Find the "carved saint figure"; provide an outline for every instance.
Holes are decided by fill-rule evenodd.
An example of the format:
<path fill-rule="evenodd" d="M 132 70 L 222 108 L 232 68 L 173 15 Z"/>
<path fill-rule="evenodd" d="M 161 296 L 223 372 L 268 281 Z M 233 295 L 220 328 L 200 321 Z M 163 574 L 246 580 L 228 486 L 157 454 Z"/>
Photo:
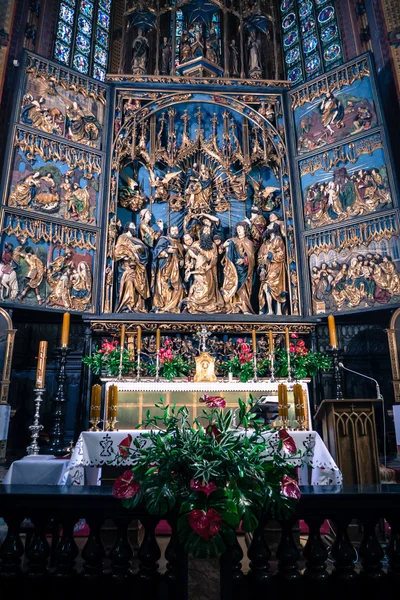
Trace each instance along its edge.
<path fill-rule="evenodd" d="M 260 275 L 259 306 L 259 313 L 264 314 L 267 307 L 267 314 L 282 315 L 282 305 L 286 300 L 287 293 L 286 284 L 285 261 L 285 246 L 281 236 L 280 227 L 277 222 L 273 222 L 271 226 L 268 227 L 266 239 L 260 248 L 258 255 L 258 264 Z M 274 312 L 273 301 L 276 303 Z"/>
<path fill-rule="evenodd" d="M 334 133 L 332 126 L 334 125 L 338 128 L 343 126 L 342 120 L 344 115 L 344 109 L 342 103 L 330 92 L 328 92 L 319 107 L 321 115 L 321 121 L 323 125 L 329 132 L 332 136 Z"/>
<path fill-rule="evenodd" d="M 68 210 L 71 218 L 75 218 L 82 221 L 89 221 L 90 211 L 89 201 L 90 197 L 88 187 L 81 188 L 78 183 L 73 183 L 72 190 L 68 198 Z"/>
<path fill-rule="evenodd" d="M 186 29 L 182 35 L 180 40 L 179 51 L 180 63 L 188 62 L 192 57 L 192 51 L 190 42 L 191 38 L 189 33 Z"/>
<path fill-rule="evenodd" d="M 211 176 L 209 171 L 205 164 L 202 164 L 199 171 L 197 171 L 197 166 L 195 163 L 192 169 L 188 171 L 188 180 L 185 194 L 187 201 L 188 213 L 198 214 L 205 211 L 209 211 L 212 194 L 211 180 Z"/>
<path fill-rule="evenodd" d="M 162 234 L 164 228 L 164 224 L 161 219 L 156 222 L 160 230 L 156 231 L 151 225 L 152 216 L 151 213 L 148 209 L 143 209 L 140 213 L 140 217 L 139 232 L 141 240 L 150 248 L 154 247 L 157 240 Z"/>
<path fill-rule="evenodd" d="M 133 222 L 128 222 L 124 228 L 124 232 L 118 237 L 114 251 L 114 260 L 120 262 L 123 273 L 120 283 L 119 290 L 119 303 L 116 312 L 147 312 L 145 304 L 146 300 L 150 297 L 150 293 L 147 272 L 147 266 L 149 258 L 149 253 L 145 244 L 136 237 L 136 228 Z"/>
<path fill-rule="evenodd" d="M 226 313 L 235 313 L 254 314 L 251 304 L 251 298 L 255 260 L 255 251 L 253 243 L 249 238 L 249 225 L 245 222 L 240 222 L 235 226 L 234 237 L 226 241 L 223 245 L 226 250 L 224 261 L 224 280 L 222 289 L 222 293 L 225 303 Z"/>
<path fill-rule="evenodd" d="M 251 210 L 250 219 L 245 219 L 249 226 L 250 230 L 250 236 L 256 251 L 261 246 L 263 235 L 267 227 L 267 222 L 264 216 L 261 208 L 257 206 L 252 206 Z"/>
<path fill-rule="evenodd" d="M 169 42 L 167 37 L 164 37 L 161 46 L 161 62 L 160 73 L 164 75 L 169 75 L 171 68 L 171 60 L 172 52 L 171 45 Z"/>
<path fill-rule="evenodd" d="M 229 46 L 229 70 L 230 76 L 235 77 L 239 77 L 239 52 L 236 42 L 233 38 Z"/>
<path fill-rule="evenodd" d="M 190 49 L 191 47 L 191 55 L 193 58 L 202 57 L 204 53 L 204 46 L 200 31 L 196 31 L 194 34 L 194 39 L 191 44 Z"/>
<path fill-rule="evenodd" d="M 0 273 L 0 296 L 1 300 L 10 299 L 11 301 L 15 300 L 18 294 L 18 284 L 16 272 L 14 268 L 13 243 L 5 242 L 3 251 L 1 256 Z"/>
<path fill-rule="evenodd" d="M 153 274 L 152 278 L 153 304 L 153 312 L 159 312 L 178 313 L 184 296 L 184 289 L 181 275 L 181 271 L 184 265 L 184 253 L 183 246 L 180 240 L 178 226 L 174 225 L 170 227 L 169 236 L 162 236 L 158 241 L 155 248 L 153 258 Z"/>
<path fill-rule="evenodd" d="M 32 248 L 27 247 L 22 251 L 19 246 L 15 251 L 19 258 L 19 264 L 21 260 L 26 264 L 27 269 L 24 275 L 24 279 L 26 279 L 26 285 L 22 292 L 18 297 L 18 300 L 22 303 L 29 292 L 33 290 L 39 305 L 41 305 L 46 301 L 40 297 L 39 288 L 43 280 L 45 272 L 45 267 L 40 259 Z"/>
<path fill-rule="evenodd" d="M 71 106 L 66 107 L 66 137 L 74 141 L 86 144 L 95 147 L 95 142 L 99 137 L 102 127 L 99 121 L 91 114 L 86 113 L 81 109 L 76 101 L 74 101 Z"/>
<path fill-rule="evenodd" d="M 262 77 L 262 71 L 261 48 L 261 42 L 257 38 L 257 34 L 255 29 L 252 29 L 249 36 L 247 41 L 248 59 L 248 70 L 250 78 L 259 79 Z"/>
<path fill-rule="evenodd" d="M 64 119 L 64 118 L 60 110 L 54 107 L 50 108 L 45 107 L 45 100 L 42 96 L 37 100 L 30 94 L 26 94 L 23 99 L 21 114 L 21 121 L 24 123 L 33 127 L 49 133 L 61 135 L 62 131 L 61 125 Z"/>
<path fill-rule="evenodd" d="M 145 75 L 147 72 L 147 67 L 149 47 L 149 42 L 147 38 L 143 35 L 144 32 L 142 28 L 138 28 L 137 35 L 133 42 L 132 47 L 132 73 L 135 75 Z"/>
<path fill-rule="evenodd" d="M 194 270 L 188 274 L 189 278 L 193 275 L 193 282 L 190 288 L 188 297 L 183 302 L 188 312 L 194 314 L 206 313 L 210 314 L 223 311 L 224 303 L 218 287 L 218 275 L 217 271 L 218 253 L 217 248 L 212 238 L 212 225 L 210 221 L 204 219 L 200 232 L 200 239 L 194 242 L 188 249 L 188 253 L 195 261 Z"/>
<path fill-rule="evenodd" d="M 14 207 L 21 208 L 25 208 L 29 207 L 35 196 L 39 187 L 40 172 L 37 172 L 32 175 L 29 175 L 24 179 L 17 184 L 12 194 L 10 195 L 8 205 Z"/>

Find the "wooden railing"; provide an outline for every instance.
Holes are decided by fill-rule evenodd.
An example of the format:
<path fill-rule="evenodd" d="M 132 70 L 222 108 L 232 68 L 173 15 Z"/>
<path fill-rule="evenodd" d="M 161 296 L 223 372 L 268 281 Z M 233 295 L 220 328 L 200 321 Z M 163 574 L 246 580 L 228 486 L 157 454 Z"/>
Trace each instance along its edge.
<path fill-rule="evenodd" d="M 171 517 L 173 532 L 165 551 L 166 567 L 161 570 L 159 564 L 161 553 L 154 531 L 160 519 L 138 510 L 126 511 L 106 487 L 20 486 L 0 486 L 0 516 L 7 523 L 8 531 L 0 549 L 0 598 L 35 598 L 52 590 L 55 598 L 125 598 L 185 600 L 188 596 L 188 559 L 181 547 Z M 268 547 L 268 515 L 251 538 L 247 552 L 249 564 L 244 573 L 242 567 L 244 543 L 238 544 L 220 560 L 221 600 L 264 598 L 336 600 L 368 598 L 396 599 L 400 598 L 400 485 L 383 486 L 304 487 L 296 514 L 291 519 L 280 522 L 280 538 L 274 553 Z M 295 539 L 296 524 L 303 519 L 309 527 L 307 542 L 302 549 Z M 136 521 L 142 523 L 141 542 L 136 550 L 131 546 L 129 526 Z M 79 519 L 85 519 L 91 530 L 86 540 L 74 537 L 74 526 Z M 321 538 L 320 529 L 324 520 L 329 520 L 332 533 L 330 546 Z M 349 527 L 352 521 L 357 521 L 357 543 L 350 542 Z M 385 531 L 386 523 L 390 526 L 390 539 L 378 541 L 377 531 Z M 204 571 L 207 575 L 208 565 L 205 561 Z"/>

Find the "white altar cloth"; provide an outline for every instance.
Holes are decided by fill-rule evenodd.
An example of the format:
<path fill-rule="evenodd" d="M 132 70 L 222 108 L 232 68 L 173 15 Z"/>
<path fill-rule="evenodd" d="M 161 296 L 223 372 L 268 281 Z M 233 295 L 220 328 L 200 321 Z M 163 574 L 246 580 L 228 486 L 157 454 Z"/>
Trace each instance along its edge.
<path fill-rule="evenodd" d="M 208 392 L 212 393 L 223 392 L 277 392 L 279 383 L 283 382 L 287 383 L 287 380 L 271 382 L 269 379 L 254 381 L 249 381 L 245 383 L 238 381 L 234 381 L 230 382 L 219 380 L 215 382 L 195 382 L 182 379 L 178 381 L 160 381 L 141 379 L 139 382 L 131 379 L 121 380 L 106 378 L 101 380 L 106 383 L 106 390 L 110 385 L 117 384 L 119 391 L 159 392 L 159 393 L 178 391 L 201 392 Z M 303 388 L 307 389 L 307 380 L 300 380 L 292 383 L 300 383 Z"/>
<path fill-rule="evenodd" d="M 51 485 L 59 485 L 64 483 L 69 463 L 69 459 L 57 459 L 53 456 L 46 455 L 40 456 L 28 456 L 12 463 L 2 483 L 7 484 Z"/>
<path fill-rule="evenodd" d="M 132 466 L 135 462 L 135 457 L 133 439 L 146 433 L 142 430 L 129 430 L 109 432 L 82 432 L 75 447 L 65 479 L 65 483 L 79 485 L 89 484 L 88 475 L 92 486 L 96 478 L 99 484 L 101 466 L 107 465 L 124 466 Z M 301 459 L 294 459 L 292 463 L 298 466 L 299 484 L 304 485 L 342 485 L 342 474 L 318 433 L 311 431 L 294 431 L 290 433 L 296 444 L 297 449 L 304 453 L 302 459 L 305 464 L 301 465 Z M 277 433 L 267 433 L 266 435 L 271 455 L 279 440 Z M 119 446 L 122 441 L 124 447 L 128 445 L 130 439 L 131 452 L 125 457 L 120 457 Z"/>

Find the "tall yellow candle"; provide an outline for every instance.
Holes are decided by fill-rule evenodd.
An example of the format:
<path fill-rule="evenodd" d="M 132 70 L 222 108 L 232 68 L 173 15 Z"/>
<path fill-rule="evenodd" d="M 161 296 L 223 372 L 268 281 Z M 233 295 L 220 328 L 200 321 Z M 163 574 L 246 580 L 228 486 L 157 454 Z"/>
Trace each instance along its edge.
<path fill-rule="evenodd" d="M 256 337 L 256 332 L 255 328 L 253 328 L 252 333 L 252 347 L 253 353 L 256 353 L 257 348 Z"/>
<path fill-rule="evenodd" d="M 125 343 L 126 326 L 122 325 L 121 329 L 120 342 L 120 347 L 124 349 Z"/>
<path fill-rule="evenodd" d="M 101 399 L 101 387 L 98 383 L 92 386 L 91 397 L 91 402 L 90 413 L 91 421 L 98 420 L 100 419 Z"/>
<path fill-rule="evenodd" d="M 141 351 L 142 347 L 142 330 L 140 326 L 138 326 L 137 329 L 137 350 L 140 351 Z"/>
<path fill-rule="evenodd" d="M 301 384 L 295 384 L 293 387 L 294 402 L 295 408 L 295 412 L 296 420 L 297 420 L 304 415 L 303 391 Z"/>
<path fill-rule="evenodd" d="M 111 385 L 108 389 L 108 393 L 107 414 L 107 419 L 109 420 L 114 417 L 116 416 L 117 407 L 118 401 L 118 387 L 115 385 Z"/>
<path fill-rule="evenodd" d="M 272 330 L 269 330 L 268 336 L 269 342 L 269 352 L 272 354 L 274 351 L 274 342 L 273 337 Z"/>
<path fill-rule="evenodd" d="M 288 418 L 288 401 L 287 386 L 284 384 L 279 384 L 278 387 L 278 414 L 279 418 Z"/>
<path fill-rule="evenodd" d="M 288 350 L 290 346 L 290 340 L 289 329 L 286 325 L 285 330 L 286 349 Z"/>
<path fill-rule="evenodd" d="M 39 345 L 38 358 L 35 387 L 38 389 L 42 389 L 45 387 L 45 383 L 46 365 L 47 357 L 48 341 L 40 341 Z"/>
<path fill-rule="evenodd" d="M 70 321 L 70 314 L 68 313 L 64 313 L 63 318 L 62 328 L 61 339 L 61 346 L 66 347 L 68 346 L 69 339 Z"/>
<path fill-rule="evenodd" d="M 337 332 L 336 331 L 335 319 L 333 315 L 329 315 L 328 318 L 328 324 L 329 334 L 330 344 L 333 349 L 336 349 L 338 346 Z"/>
<path fill-rule="evenodd" d="M 156 351 L 158 352 L 160 349 L 161 337 L 161 333 L 160 328 L 157 328 L 156 333 Z"/>

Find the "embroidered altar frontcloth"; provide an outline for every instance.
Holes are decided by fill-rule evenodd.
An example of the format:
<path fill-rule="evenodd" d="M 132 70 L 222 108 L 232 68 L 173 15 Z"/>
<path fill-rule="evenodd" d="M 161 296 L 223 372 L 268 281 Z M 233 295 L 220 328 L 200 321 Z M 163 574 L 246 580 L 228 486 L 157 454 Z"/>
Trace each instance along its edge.
<path fill-rule="evenodd" d="M 65 484 L 81 485 L 88 484 L 100 484 L 101 467 L 105 465 L 124 466 L 129 467 L 135 464 L 134 437 L 142 436 L 142 443 L 146 443 L 143 430 L 125 430 L 110 432 L 82 432 L 77 442 L 67 471 L 64 480 Z M 291 431 L 290 435 L 294 438 L 297 450 L 301 450 L 301 458 L 294 458 L 291 462 L 298 467 L 299 485 L 342 485 L 342 474 L 318 433 L 314 431 Z M 273 455 L 279 442 L 278 433 L 265 433 L 268 444 L 268 454 Z M 121 447 L 125 456 L 121 456 Z"/>

